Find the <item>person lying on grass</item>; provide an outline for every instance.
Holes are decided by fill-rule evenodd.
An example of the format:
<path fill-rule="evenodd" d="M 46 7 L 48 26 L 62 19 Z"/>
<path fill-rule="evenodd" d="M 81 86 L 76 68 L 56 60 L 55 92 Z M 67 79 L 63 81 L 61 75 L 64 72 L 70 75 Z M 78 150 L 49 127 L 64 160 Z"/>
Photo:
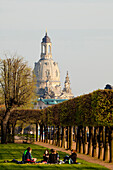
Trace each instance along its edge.
<path fill-rule="evenodd" d="M 25 155 L 25 162 L 29 163 L 30 162 L 31 163 L 36 162 L 37 159 L 32 157 L 31 155 L 32 149 L 29 147 L 28 146 L 27 151 Z"/>

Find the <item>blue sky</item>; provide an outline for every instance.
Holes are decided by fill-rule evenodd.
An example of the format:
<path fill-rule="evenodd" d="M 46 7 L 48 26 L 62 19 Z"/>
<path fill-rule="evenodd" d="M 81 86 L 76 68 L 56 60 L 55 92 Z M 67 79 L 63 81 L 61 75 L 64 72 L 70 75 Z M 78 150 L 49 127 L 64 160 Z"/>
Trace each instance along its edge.
<path fill-rule="evenodd" d="M 68 69 L 70 77 L 72 91 L 75 96 L 91 92 L 97 89 L 103 89 L 106 84 L 108 83 L 113 85 L 113 0 L 0 0 L 0 51 L 1 57 L 4 57 L 3 54 L 5 51 L 16 52 L 24 57 L 32 68 L 34 67 L 34 62 L 38 61 L 40 57 L 40 43 L 45 33 L 46 27 L 52 42 L 52 52 L 53 58 L 58 64 L 60 69 L 62 86 L 64 82 L 64 78 Z"/>

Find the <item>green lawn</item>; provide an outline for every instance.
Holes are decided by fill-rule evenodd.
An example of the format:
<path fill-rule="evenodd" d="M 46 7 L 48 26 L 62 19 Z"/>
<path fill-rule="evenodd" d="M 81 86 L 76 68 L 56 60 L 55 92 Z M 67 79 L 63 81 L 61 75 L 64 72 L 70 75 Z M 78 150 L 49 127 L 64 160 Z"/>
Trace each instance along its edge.
<path fill-rule="evenodd" d="M 26 148 L 30 146 L 32 149 L 32 153 L 33 157 L 36 157 L 38 162 L 39 161 L 42 160 L 43 155 L 45 148 L 37 145 L 31 144 L 0 144 L 0 170 L 13 170 L 17 169 L 19 170 L 24 169 L 28 170 L 27 169 L 35 170 L 33 169 L 43 170 L 47 170 L 45 169 L 52 170 L 69 170 L 67 169 L 72 170 L 76 169 L 81 170 L 104 170 L 108 168 L 102 167 L 102 166 L 90 163 L 87 162 L 79 159 L 76 160 L 82 164 L 79 165 L 75 164 L 75 165 L 64 164 L 60 165 L 39 165 L 23 164 L 9 163 L 4 163 L 4 160 L 8 160 L 10 161 L 14 159 L 22 161 L 21 160 L 21 158 L 23 153 Z M 66 153 L 60 152 L 59 153 L 61 161 L 65 155 L 67 155 Z"/>

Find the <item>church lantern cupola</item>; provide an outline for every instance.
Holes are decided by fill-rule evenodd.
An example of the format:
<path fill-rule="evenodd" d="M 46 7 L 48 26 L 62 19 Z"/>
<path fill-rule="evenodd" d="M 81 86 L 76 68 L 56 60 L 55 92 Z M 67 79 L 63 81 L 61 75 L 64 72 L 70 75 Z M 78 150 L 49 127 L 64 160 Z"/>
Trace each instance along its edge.
<path fill-rule="evenodd" d="M 48 59 L 53 57 L 52 56 L 51 50 L 52 44 L 50 39 L 47 34 L 47 30 L 43 39 L 42 38 L 41 47 L 41 58 L 47 59 L 46 58 Z"/>

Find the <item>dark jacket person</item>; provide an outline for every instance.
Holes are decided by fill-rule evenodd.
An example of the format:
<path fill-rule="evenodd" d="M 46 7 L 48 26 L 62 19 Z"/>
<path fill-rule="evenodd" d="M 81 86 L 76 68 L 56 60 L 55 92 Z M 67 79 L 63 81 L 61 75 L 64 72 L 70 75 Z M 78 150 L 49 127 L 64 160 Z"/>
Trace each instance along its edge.
<path fill-rule="evenodd" d="M 55 150 L 53 149 L 51 149 L 51 154 L 49 156 L 49 163 L 54 163 L 52 164 L 57 163 L 57 154 L 55 154 Z"/>
<path fill-rule="evenodd" d="M 71 158 L 73 164 L 76 164 L 77 162 L 76 163 L 77 155 L 75 150 L 70 151 L 73 153 L 68 157 Z"/>
<path fill-rule="evenodd" d="M 25 156 L 25 161 L 28 162 L 35 162 L 36 160 L 36 158 L 33 158 L 31 155 L 32 150 L 29 146 L 27 149 L 27 152 Z"/>

